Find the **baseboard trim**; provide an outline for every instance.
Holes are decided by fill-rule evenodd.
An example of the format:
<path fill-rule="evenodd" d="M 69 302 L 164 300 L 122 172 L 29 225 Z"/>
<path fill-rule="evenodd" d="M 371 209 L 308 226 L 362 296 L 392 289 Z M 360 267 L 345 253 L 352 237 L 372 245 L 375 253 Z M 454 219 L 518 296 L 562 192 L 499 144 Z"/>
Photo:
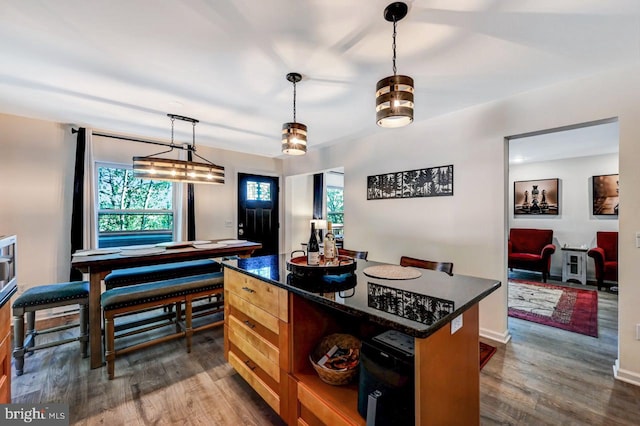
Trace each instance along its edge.
<path fill-rule="evenodd" d="M 505 332 L 499 333 L 488 329 L 480 328 L 479 333 L 481 337 L 491 340 L 498 343 L 505 344 L 509 342 L 511 338 L 511 336 L 508 330 L 503 331 Z"/>
<path fill-rule="evenodd" d="M 613 366 L 613 371 L 614 377 L 618 380 L 637 386 L 640 386 L 640 374 L 631 371 L 620 369 L 619 362 L 617 358 Z"/>

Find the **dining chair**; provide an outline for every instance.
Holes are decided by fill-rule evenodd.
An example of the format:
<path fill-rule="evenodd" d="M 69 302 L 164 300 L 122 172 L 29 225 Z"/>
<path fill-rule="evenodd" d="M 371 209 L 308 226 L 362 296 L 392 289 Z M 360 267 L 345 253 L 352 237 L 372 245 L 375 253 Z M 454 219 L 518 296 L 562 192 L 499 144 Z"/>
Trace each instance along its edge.
<path fill-rule="evenodd" d="M 342 248 L 338 248 L 338 254 L 342 256 L 346 256 L 359 259 L 367 260 L 368 252 L 369 251 L 360 251 L 350 250 Z"/>
<path fill-rule="evenodd" d="M 438 262 L 426 260 L 419 259 L 406 256 L 402 256 L 400 260 L 400 266 L 411 266 L 426 269 L 434 270 L 444 272 L 453 277 L 453 263 L 449 262 Z"/>

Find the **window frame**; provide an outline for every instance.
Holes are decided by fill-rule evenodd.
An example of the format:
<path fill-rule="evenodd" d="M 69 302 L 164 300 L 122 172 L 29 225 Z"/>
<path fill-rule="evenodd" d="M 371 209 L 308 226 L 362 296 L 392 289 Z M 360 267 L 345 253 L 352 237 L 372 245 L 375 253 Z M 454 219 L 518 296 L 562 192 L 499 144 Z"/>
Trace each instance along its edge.
<path fill-rule="evenodd" d="M 171 241 L 175 240 L 181 225 L 179 220 L 178 203 L 179 200 L 176 182 L 170 182 L 172 195 L 171 198 L 171 209 L 129 209 L 125 210 L 121 209 L 100 209 L 99 204 L 100 168 L 108 168 L 128 170 L 133 170 L 132 164 L 126 164 L 114 162 L 100 161 L 94 162 L 94 181 L 93 185 L 94 197 L 93 203 L 94 213 L 94 229 L 96 245 L 99 249 L 101 247 L 100 242 L 101 235 L 105 235 L 100 231 L 99 214 L 166 214 L 170 212 L 172 216 L 172 228 L 170 232 L 171 237 Z M 155 232 L 153 231 L 119 231 L 120 235 L 143 235 L 142 232 Z"/>

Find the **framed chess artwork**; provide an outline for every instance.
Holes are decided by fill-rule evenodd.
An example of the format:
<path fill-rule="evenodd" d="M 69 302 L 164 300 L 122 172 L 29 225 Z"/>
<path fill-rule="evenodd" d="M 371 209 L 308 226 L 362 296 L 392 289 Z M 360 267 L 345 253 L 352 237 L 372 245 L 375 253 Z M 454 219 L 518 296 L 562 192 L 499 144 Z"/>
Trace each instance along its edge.
<path fill-rule="evenodd" d="M 609 175 L 598 175 L 592 177 L 593 196 L 592 211 L 593 215 L 618 215 L 619 191 L 619 174 L 611 174 Z"/>
<path fill-rule="evenodd" d="M 521 181 L 514 181 L 514 215 L 519 216 L 525 215 L 556 216 L 559 214 L 559 178 L 548 179 Z"/>

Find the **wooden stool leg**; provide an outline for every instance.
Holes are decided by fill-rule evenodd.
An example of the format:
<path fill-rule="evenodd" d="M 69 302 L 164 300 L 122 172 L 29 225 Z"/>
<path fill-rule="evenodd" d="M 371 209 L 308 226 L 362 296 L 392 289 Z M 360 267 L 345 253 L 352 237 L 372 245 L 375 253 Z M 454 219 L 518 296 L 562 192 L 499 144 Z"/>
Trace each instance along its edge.
<path fill-rule="evenodd" d="M 79 304 L 79 323 L 80 328 L 79 333 L 80 334 L 79 339 L 80 340 L 82 357 L 84 358 L 88 357 L 88 344 L 89 340 L 88 335 L 88 304 Z"/>
<path fill-rule="evenodd" d="M 35 317 L 36 311 L 26 311 L 25 313 L 27 326 L 26 331 L 25 344 L 24 344 L 26 352 L 29 352 L 29 348 L 35 346 L 35 341 L 37 333 L 35 329 Z"/>
<path fill-rule="evenodd" d="M 20 376 L 23 374 L 24 362 L 24 356 L 25 352 L 24 347 L 24 309 L 14 309 L 13 314 L 13 322 L 14 346 L 13 355 L 15 359 L 16 376 Z"/>
<path fill-rule="evenodd" d="M 190 296 L 187 296 L 185 300 L 185 320 L 187 348 L 187 352 L 190 353 L 192 346 L 192 337 L 193 333 L 192 324 L 192 300 Z"/>
<path fill-rule="evenodd" d="M 110 381 L 114 378 L 115 362 L 115 336 L 114 321 L 113 314 L 105 313 L 104 323 L 105 327 L 105 355 L 107 366 L 108 377 Z"/>

